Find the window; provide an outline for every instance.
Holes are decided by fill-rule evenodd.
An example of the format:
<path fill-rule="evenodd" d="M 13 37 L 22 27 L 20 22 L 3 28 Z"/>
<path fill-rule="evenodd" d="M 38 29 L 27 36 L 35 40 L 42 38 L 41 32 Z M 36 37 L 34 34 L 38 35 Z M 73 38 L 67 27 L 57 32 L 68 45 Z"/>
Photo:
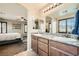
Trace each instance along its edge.
<path fill-rule="evenodd" d="M 0 33 L 7 33 L 7 22 L 0 22 Z"/>
<path fill-rule="evenodd" d="M 60 20 L 59 23 L 59 32 L 63 32 L 61 33 L 66 32 L 66 20 Z"/>
<path fill-rule="evenodd" d="M 70 33 L 73 31 L 75 24 L 75 19 L 73 18 L 69 19 L 67 21 L 67 32 Z"/>
<path fill-rule="evenodd" d="M 58 27 L 59 25 L 58 30 L 58 32 L 65 33 L 71 33 L 74 28 L 75 24 L 75 20 L 73 16 L 72 18 L 70 18 L 59 20 Z"/>

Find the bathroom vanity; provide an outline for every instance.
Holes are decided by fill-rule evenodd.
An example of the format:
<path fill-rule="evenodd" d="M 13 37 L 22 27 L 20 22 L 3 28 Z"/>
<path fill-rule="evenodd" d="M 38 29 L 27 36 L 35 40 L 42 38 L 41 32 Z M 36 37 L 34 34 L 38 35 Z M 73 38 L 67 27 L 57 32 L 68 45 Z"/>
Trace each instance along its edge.
<path fill-rule="evenodd" d="M 50 35 L 38 34 L 32 34 L 32 48 L 38 55 L 43 56 L 78 56 L 79 54 L 79 41 L 78 41 L 74 39 L 67 38 L 63 37 L 59 37 Z"/>

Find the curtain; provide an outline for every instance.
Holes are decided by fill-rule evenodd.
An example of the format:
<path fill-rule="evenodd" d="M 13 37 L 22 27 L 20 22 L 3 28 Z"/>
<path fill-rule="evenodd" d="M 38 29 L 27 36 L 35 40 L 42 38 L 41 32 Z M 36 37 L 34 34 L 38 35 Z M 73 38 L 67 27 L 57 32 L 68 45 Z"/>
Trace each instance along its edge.
<path fill-rule="evenodd" d="M 79 35 L 79 9 L 76 13 L 75 18 L 75 26 L 72 32 L 72 34 Z"/>

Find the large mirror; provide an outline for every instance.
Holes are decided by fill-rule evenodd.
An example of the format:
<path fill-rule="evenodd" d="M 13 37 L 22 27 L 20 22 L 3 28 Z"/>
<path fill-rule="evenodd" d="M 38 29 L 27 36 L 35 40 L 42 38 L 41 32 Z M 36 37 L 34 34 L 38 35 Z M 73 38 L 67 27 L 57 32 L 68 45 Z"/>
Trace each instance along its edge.
<path fill-rule="evenodd" d="M 39 22 L 37 18 L 36 20 L 35 18 L 34 23 L 33 29 L 39 29 Z"/>
<path fill-rule="evenodd" d="M 48 16 L 46 18 L 46 27 L 45 32 L 50 33 L 52 31 L 52 27 L 51 22 L 52 18 Z"/>

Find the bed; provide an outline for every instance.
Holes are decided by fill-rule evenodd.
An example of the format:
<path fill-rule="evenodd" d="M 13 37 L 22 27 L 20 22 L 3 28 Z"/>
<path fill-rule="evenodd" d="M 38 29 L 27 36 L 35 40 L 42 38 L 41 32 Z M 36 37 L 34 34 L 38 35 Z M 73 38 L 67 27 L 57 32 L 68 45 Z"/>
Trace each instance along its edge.
<path fill-rule="evenodd" d="M 17 33 L 2 33 L 4 34 L 0 34 L 0 45 L 9 44 L 19 42 L 23 41 L 21 39 L 21 34 Z"/>

